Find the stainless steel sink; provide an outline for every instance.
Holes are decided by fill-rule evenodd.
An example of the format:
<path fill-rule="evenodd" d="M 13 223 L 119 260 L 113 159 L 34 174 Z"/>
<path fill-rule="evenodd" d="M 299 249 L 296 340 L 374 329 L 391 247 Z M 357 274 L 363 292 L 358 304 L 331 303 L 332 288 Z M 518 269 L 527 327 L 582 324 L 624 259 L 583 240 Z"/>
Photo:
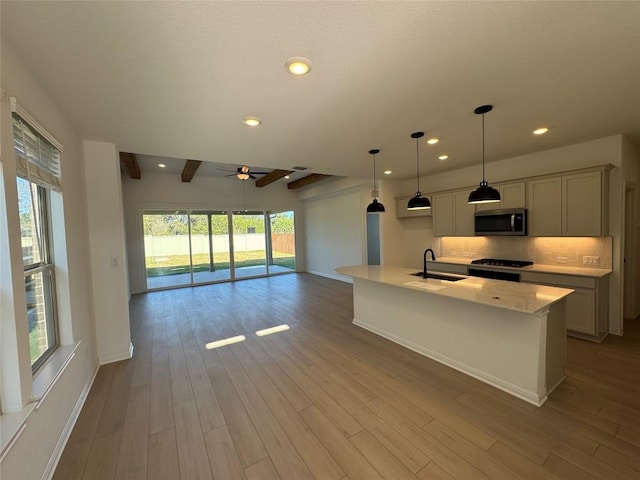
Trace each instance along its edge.
<path fill-rule="evenodd" d="M 427 276 L 426 278 L 442 280 L 455 282 L 456 281 L 462 280 L 466 277 L 459 276 L 449 275 L 437 273 L 431 273 L 427 272 Z M 417 272 L 410 275 L 417 276 L 423 278 L 423 272 Z"/>

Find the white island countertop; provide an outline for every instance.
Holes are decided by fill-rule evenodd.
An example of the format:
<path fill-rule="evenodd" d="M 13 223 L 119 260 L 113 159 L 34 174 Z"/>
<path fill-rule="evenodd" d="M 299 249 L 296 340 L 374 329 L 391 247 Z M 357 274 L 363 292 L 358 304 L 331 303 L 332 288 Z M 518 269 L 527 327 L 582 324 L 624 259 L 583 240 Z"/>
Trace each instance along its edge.
<path fill-rule="evenodd" d="M 489 279 L 477 277 L 465 277 L 461 280 L 454 282 L 432 279 L 425 279 L 411 275 L 417 271 L 410 268 L 391 266 L 354 265 L 336 268 L 337 273 L 351 277 L 424 292 L 424 293 L 448 297 L 470 302 L 487 305 L 523 313 L 534 314 L 544 311 L 552 304 L 571 294 L 573 290 L 564 288 Z M 430 269 L 428 273 L 440 273 Z M 443 273 L 445 275 L 460 276 L 456 275 Z"/>

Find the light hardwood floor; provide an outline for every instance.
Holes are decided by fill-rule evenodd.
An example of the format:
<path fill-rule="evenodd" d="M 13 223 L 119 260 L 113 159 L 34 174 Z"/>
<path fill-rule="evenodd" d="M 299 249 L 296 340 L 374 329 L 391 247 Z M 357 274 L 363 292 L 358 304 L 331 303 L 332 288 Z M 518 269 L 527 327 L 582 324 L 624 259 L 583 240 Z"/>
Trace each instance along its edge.
<path fill-rule="evenodd" d="M 627 320 L 625 337 L 610 337 L 601 345 L 568 338 L 567 378 L 540 409 L 352 325 L 352 286 L 306 273 L 136 295 L 131 302 L 131 326 L 135 352 L 134 359 L 102 366 L 56 470 L 55 480 L 144 479 L 286 480 L 465 479 L 640 479 L 640 325 Z M 240 335 L 247 337 L 241 342 L 207 351 L 208 342 Z M 291 329 L 258 338 L 255 331 L 284 323 Z"/>

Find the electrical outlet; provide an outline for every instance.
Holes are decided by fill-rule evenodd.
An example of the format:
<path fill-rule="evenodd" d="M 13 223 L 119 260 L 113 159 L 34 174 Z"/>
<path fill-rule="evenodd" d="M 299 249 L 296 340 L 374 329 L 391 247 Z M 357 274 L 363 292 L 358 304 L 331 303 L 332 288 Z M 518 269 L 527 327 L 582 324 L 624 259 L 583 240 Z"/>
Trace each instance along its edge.
<path fill-rule="evenodd" d="M 598 256 L 583 256 L 583 265 L 600 265 L 600 257 Z"/>
<path fill-rule="evenodd" d="M 118 257 L 111 257 L 111 267 L 117 267 L 119 262 L 118 261 Z"/>
<path fill-rule="evenodd" d="M 562 264 L 566 264 L 568 260 L 567 257 L 557 257 L 557 262 Z"/>

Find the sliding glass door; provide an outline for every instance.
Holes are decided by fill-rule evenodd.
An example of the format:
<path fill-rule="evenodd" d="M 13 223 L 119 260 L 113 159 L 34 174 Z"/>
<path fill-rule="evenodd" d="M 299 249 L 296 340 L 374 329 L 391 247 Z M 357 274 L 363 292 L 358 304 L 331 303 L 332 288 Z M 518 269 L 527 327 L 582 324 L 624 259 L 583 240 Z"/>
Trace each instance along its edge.
<path fill-rule="evenodd" d="M 296 271 L 294 220 L 294 211 L 274 212 L 253 211 L 189 210 L 156 210 L 143 212 L 146 289 L 156 289 L 233 280 Z"/>
<path fill-rule="evenodd" d="M 143 224 L 146 280 L 148 289 L 186 285 L 192 284 L 191 273 L 190 248 L 189 237 L 189 217 L 187 211 L 155 211 L 143 214 Z"/>
<path fill-rule="evenodd" d="M 190 216 L 191 228 L 191 254 L 193 269 L 193 283 L 204 283 L 222 280 L 227 280 L 231 278 L 229 231 L 229 222 L 228 211 L 193 211 Z"/>
<path fill-rule="evenodd" d="M 233 244 L 235 275 L 237 278 L 267 275 L 266 258 L 265 212 L 253 211 L 239 211 L 233 213 Z"/>
<path fill-rule="evenodd" d="M 294 215 L 294 211 L 286 211 L 282 212 L 268 212 L 269 221 L 267 225 L 269 229 L 269 243 L 268 268 L 270 274 L 296 271 L 296 265 L 295 240 Z"/>

